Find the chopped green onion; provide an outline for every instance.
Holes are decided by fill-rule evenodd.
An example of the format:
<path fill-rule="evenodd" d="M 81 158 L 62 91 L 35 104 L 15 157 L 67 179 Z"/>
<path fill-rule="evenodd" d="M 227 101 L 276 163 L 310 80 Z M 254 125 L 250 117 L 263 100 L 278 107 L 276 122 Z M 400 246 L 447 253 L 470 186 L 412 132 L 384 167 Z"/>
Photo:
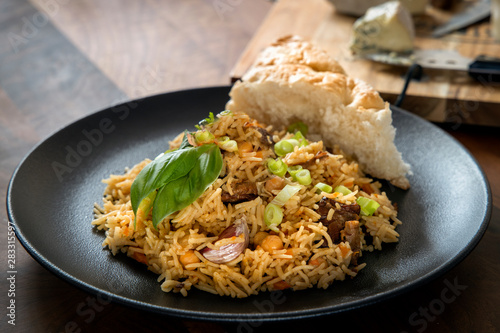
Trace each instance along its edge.
<path fill-rule="evenodd" d="M 275 160 L 271 158 L 267 160 L 267 165 L 271 173 L 277 176 L 282 177 L 286 174 L 288 166 L 279 157 Z"/>
<path fill-rule="evenodd" d="M 271 203 L 281 207 L 281 206 L 285 205 L 288 200 L 298 192 L 301 188 L 300 186 L 287 184 L 277 195 L 272 201 Z"/>
<path fill-rule="evenodd" d="M 332 188 L 331 186 L 324 183 L 318 182 L 314 187 L 318 189 L 321 192 L 331 193 L 333 189 Z"/>
<path fill-rule="evenodd" d="M 299 131 L 297 131 L 294 136 L 294 139 L 298 141 L 299 143 L 299 148 L 302 147 L 307 146 L 309 144 L 307 140 L 303 134 Z"/>
<path fill-rule="evenodd" d="M 309 185 L 313 182 L 312 181 L 309 169 L 303 169 L 299 171 L 295 174 L 295 176 L 296 180 L 302 185 Z"/>
<path fill-rule="evenodd" d="M 275 144 L 274 148 L 276 155 L 281 156 L 283 156 L 294 151 L 294 147 L 299 145 L 299 141 L 294 139 L 290 139 L 286 140 L 282 140 Z"/>
<path fill-rule="evenodd" d="M 303 169 L 301 165 L 293 165 L 288 167 L 288 172 L 293 179 L 295 182 L 296 180 L 295 176 L 296 174 L 296 173 Z"/>
<path fill-rule="evenodd" d="M 217 138 L 217 143 L 219 143 L 221 145 L 228 142 L 231 139 L 227 136 L 224 136 Z"/>
<path fill-rule="evenodd" d="M 221 112 L 217 115 L 221 116 L 232 115 L 232 111 L 230 110 L 225 110 Z"/>
<path fill-rule="evenodd" d="M 197 143 L 206 143 L 213 142 L 213 141 L 215 138 L 213 134 L 206 130 L 202 131 L 195 132 L 194 136 Z"/>
<path fill-rule="evenodd" d="M 290 133 L 295 133 L 299 131 L 301 132 L 305 135 L 307 135 L 308 131 L 308 126 L 304 123 L 300 121 L 293 123 L 292 124 L 288 126 L 287 131 Z"/>
<path fill-rule="evenodd" d="M 361 211 L 361 215 L 366 216 L 371 216 L 377 210 L 380 205 L 379 203 L 374 200 L 364 197 L 359 197 L 355 200 L 360 207 Z"/>
<path fill-rule="evenodd" d="M 220 145 L 220 148 L 225 150 L 229 152 L 234 152 L 238 151 L 238 146 L 236 141 L 234 140 L 229 140 Z"/>
<path fill-rule="evenodd" d="M 302 133 L 301 131 L 297 131 L 294 136 L 294 139 L 299 140 L 297 141 L 304 140 L 305 138 L 305 137 Z"/>
<path fill-rule="evenodd" d="M 195 126 L 198 130 L 202 130 L 204 126 L 205 126 L 209 125 L 213 123 L 218 120 L 214 116 L 213 112 L 209 112 L 209 116 L 206 118 L 202 120 L 196 125 Z M 225 110 L 216 115 L 219 119 L 221 116 L 232 115 L 232 111 L 228 110 Z"/>
<path fill-rule="evenodd" d="M 353 192 L 346 187 L 342 185 L 340 185 L 338 186 L 333 190 L 336 192 L 340 193 L 344 195 L 347 195 Z"/>
<path fill-rule="evenodd" d="M 283 218 L 283 213 L 282 209 L 278 206 L 272 203 L 269 203 L 266 207 L 264 213 L 264 223 L 265 221 L 267 227 L 272 230 L 278 232 L 280 230 L 276 227 L 282 222 Z"/>

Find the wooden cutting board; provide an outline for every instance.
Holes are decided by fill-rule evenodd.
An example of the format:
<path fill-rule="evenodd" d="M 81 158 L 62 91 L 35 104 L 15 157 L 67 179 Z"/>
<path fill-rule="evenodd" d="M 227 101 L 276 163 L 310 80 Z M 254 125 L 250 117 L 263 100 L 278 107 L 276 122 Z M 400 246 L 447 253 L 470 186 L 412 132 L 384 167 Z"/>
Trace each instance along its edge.
<path fill-rule="evenodd" d="M 323 0 L 280 0 L 275 4 L 231 71 L 232 81 L 239 79 L 246 72 L 262 49 L 275 40 L 286 35 L 298 35 L 317 44 L 339 61 L 349 75 L 365 80 L 381 93 L 382 97 L 391 102 L 395 100 L 403 88 L 405 69 L 353 57 L 349 49 L 349 43 L 352 33 L 352 26 L 356 18 L 338 13 L 330 2 Z M 471 78 L 464 72 L 426 70 L 421 81 L 412 80 L 402 107 L 435 122 L 449 122 L 457 126 L 464 123 L 500 126 L 500 84 L 484 84 Z M 449 19 L 453 11 L 448 12 L 429 7 L 425 14 L 414 17 L 417 35 L 414 46 L 419 49 L 443 49 L 456 50 L 464 56 L 473 58 L 479 55 L 500 56 L 500 43 L 491 37 L 488 20 L 474 25 L 463 31 L 452 33 L 438 39 L 432 38 L 430 34 L 435 27 Z M 458 5 L 454 12 L 471 2 Z"/>

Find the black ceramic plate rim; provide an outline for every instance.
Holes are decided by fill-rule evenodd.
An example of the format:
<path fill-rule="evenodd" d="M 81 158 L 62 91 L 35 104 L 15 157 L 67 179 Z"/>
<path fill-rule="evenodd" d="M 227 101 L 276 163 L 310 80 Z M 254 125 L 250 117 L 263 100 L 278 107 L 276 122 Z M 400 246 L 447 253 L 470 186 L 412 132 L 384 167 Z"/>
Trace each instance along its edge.
<path fill-rule="evenodd" d="M 448 137 L 458 146 L 462 149 L 478 169 L 485 187 L 487 199 L 485 215 L 476 234 L 468 242 L 464 244 L 461 251 L 450 260 L 436 267 L 426 274 L 390 290 L 373 294 L 360 299 L 332 307 L 326 307 L 318 309 L 305 309 L 298 311 L 292 311 L 251 314 L 234 314 L 205 311 L 192 311 L 165 307 L 140 301 L 119 295 L 97 288 L 59 268 L 35 248 L 18 227 L 17 222 L 12 214 L 11 195 L 13 183 L 20 168 L 30 156 L 34 152 L 46 141 L 73 124 L 83 121 L 100 113 L 104 113 L 109 109 L 104 109 L 83 117 L 55 131 L 37 144 L 26 154 L 13 173 L 7 189 L 7 212 L 9 220 L 13 225 L 17 238 L 30 255 L 44 267 L 57 276 L 75 286 L 93 294 L 106 296 L 116 302 L 128 306 L 157 313 L 193 319 L 233 322 L 240 321 L 269 321 L 298 319 L 347 311 L 377 303 L 410 291 L 435 279 L 444 274 L 461 262 L 477 245 L 487 229 L 491 213 L 491 190 L 484 172 L 470 152 L 450 135 L 431 123 L 427 124 Z M 225 90 L 229 91 L 230 86 L 217 86 L 176 91 L 142 98 L 133 102 L 139 102 L 143 100 L 179 93 L 183 94 L 203 90 L 212 90 L 216 93 Z M 392 112 L 399 112 L 411 117 L 416 121 L 426 121 L 415 115 L 398 107 L 391 106 Z M 119 105 L 124 105 L 131 102 L 126 102 Z"/>

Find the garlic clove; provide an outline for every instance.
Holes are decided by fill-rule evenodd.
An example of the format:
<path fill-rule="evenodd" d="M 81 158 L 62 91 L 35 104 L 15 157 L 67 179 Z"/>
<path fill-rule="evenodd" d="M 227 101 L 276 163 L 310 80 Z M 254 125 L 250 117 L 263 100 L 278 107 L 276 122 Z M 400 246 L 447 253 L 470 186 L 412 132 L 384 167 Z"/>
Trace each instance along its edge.
<path fill-rule="evenodd" d="M 221 241 L 233 239 L 233 236 L 235 241 L 225 245 L 220 246 L 220 248 L 216 249 L 206 247 L 202 250 L 200 252 L 206 259 L 214 263 L 220 264 L 229 262 L 235 259 L 248 247 L 249 241 L 249 229 L 247 225 L 247 220 L 245 215 L 243 217 L 235 221 L 235 223 L 222 231 L 214 245 Z"/>

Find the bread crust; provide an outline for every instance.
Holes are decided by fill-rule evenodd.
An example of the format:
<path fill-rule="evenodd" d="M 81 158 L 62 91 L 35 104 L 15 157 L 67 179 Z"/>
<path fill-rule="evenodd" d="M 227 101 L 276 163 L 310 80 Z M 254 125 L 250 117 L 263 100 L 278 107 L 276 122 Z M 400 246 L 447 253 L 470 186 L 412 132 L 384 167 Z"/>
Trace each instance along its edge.
<path fill-rule="evenodd" d="M 328 72 L 345 74 L 344 70 L 340 64 L 329 56 L 326 51 L 318 48 L 296 36 L 289 35 L 281 38 L 276 41 L 262 51 L 252 66 L 254 68 L 256 67 L 271 66 L 283 64 L 287 64 L 304 65 L 318 72 Z"/>

